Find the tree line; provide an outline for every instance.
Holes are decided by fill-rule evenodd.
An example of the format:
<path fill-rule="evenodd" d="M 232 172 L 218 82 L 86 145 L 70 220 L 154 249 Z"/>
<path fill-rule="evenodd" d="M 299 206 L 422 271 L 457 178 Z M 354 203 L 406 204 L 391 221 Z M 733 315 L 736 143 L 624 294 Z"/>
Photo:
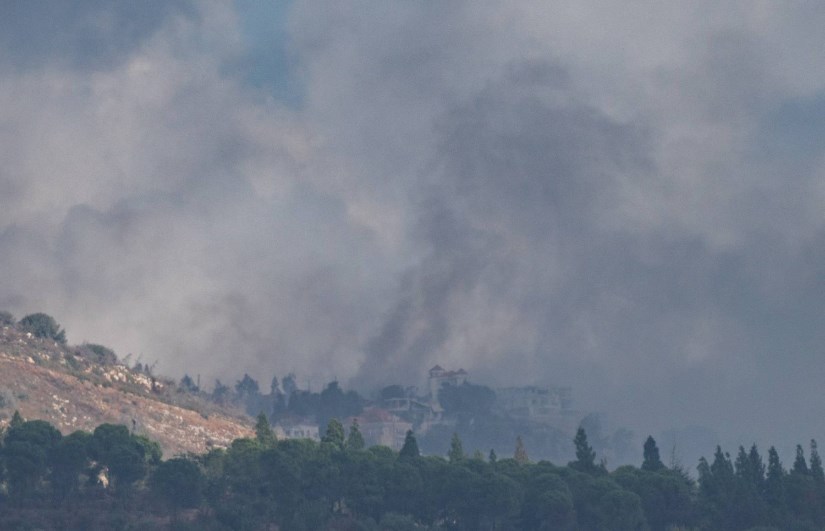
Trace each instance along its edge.
<path fill-rule="evenodd" d="M 156 528 L 192 529 L 379 530 L 434 529 L 483 530 L 501 529 L 664 530 L 687 529 L 821 529 L 825 523 L 825 478 L 815 442 L 811 442 L 808 460 L 801 445 L 791 469 L 785 470 L 774 448 L 769 449 L 766 464 L 756 447 L 740 448 L 735 459 L 718 447 L 711 461 L 700 459 L 697 482 L 679 466 L 665 466 L 652 436 L 643 444 L 641 466 L 624 466 L 609 472 L 579 428 L 575 438 L 576 459 L 563 466 L 546 461 L 531 462 L 522 440 L 515 441 L 513 456 L 466 454 L 460 438 L 455 434 L 443 456 L 422 456 L 414 434 L 410 431 L 400 452 L 381 446 L 366 447 L 357 422 L 346 428 L 336 419 L 330 420 L 320 443 L 309 440 L 277 440 L 265 415 L 258 416 L 254 438 L 237 439 L 227 448 L 162 460 L 159 445 L 118 425 L 102 424 L 91 433 L 79 431 L 65 436 L 44 420 L 23 420 L 17 413 L 0 441 L 0 529 L 64 528 L 69 529 Z"/>

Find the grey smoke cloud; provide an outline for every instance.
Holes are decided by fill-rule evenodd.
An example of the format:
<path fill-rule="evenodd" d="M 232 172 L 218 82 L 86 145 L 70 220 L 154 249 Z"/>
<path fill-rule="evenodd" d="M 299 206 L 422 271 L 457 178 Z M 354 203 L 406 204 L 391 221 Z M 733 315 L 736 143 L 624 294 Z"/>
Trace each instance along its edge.
<path fill-rule="evenodd" d="M 195 15 L 195 9 L 188 0 L 148 0 L 138 3 L 118 1 L 108 2 L 101 0 L 48 0 L 40 2 L 7 2 L 0 10 L 0 41 L 3 51 L 0 56 L 13 65 L 24 70 L 57 63 L 80 69 L 103 69 L 111 66 L 121 60 L 159 29 L 167 17 L 174 14 Z"/>
<path fill-rule="evenodd" d="M 71 9 L 19 2 L 0 24 L 0 210 L 0 306 L 18 314 L 46 310 L 66 326 L 71 342 L 96 341 L 160 364 L 161 372 L 231 380 L 246 371 L 263 379 L 293 371 L 317 384 L 334 376 L 366 390 L 391 381 L 414 384 L 432 364 L 467 368 L 476 381 L 505 385 L 548 383 L 572 385 L 579 407 L 606 411 L 616 422 L 649 432 L 704 423 L 734 441 L 795 442 L 824 435 L 816 421 L 823 373 L 823 156 L 825 79 L 818 65 L 824 10 L 813 3 L 778 7 L 751 3 L 648 5 L 525 2 L 506 7 L 484 3 L 290 3 L 278 51 L 295 63 L 265 62 L 253 73 L 262 49 L 243 21 L 249 3 L 77 3 Z M 61 12 L 66 22 L 57 28 L 50 21 Z"/>

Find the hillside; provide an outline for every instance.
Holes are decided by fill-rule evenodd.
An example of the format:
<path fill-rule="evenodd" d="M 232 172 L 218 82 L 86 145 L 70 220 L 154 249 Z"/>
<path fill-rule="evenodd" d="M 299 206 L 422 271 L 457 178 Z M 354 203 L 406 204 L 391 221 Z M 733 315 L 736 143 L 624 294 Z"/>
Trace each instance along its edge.
<path fill-rule="evenodd" d="M 169 380 L 157 379 L 119 363 L 113 355 L 98 357 L 96 352 L 86 346 L 67 346 L 53 340 L 38 338 L 14 325 L 0 326 L 0 427 L 7 425 L 15 409 L 25 418 L 47 420 L 65 434 L 78 430 L 91 431 L 102 423 L 124 424 L 134 431 L 158 442 L 167 456 L 188 452 L 203 452 L 212 447 L 228 445 L 235 438 L 250 436 L 252 432 L 249 419 L 239 413 L 220 408 L 178 388 Z"/>

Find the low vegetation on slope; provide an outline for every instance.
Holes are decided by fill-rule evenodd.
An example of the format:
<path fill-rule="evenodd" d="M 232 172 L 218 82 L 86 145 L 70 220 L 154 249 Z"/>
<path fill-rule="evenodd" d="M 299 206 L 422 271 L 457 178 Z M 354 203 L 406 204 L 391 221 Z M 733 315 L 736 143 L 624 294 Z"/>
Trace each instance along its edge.
<path fill-rule="evenodd" d="M 131 367 L 118 359 L 114 351 L 104 346 L 95 344 L 67 345 L 65 332 L 52 317 L 40 313 L 27 316 L 18 322 L 7 312 L 0 312 L 0 426 L 7 425 L 14 410 L 20 410 L 26 417 L 47 420 L 65 434 L 77 430 L 91 430 L 101 423 L 117 423 L 127 425 L 133 431 L 159 441 L 166 453 L 202 452 L 213 446 L 221 446 L 250 433 L 250 421 L 241 413 L 208 401 L 167 379 L 154 375 L 151 367 L 138 363 Z"/>

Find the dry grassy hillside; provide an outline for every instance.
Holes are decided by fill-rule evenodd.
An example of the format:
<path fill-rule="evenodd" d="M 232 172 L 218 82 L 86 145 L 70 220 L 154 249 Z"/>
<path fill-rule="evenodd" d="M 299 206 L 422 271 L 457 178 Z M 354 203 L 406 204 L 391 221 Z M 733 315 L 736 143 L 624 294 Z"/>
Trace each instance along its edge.
<path fill-rule="evenodd" d="M 160 443 L 166 457 L 185 452 L 203 452 L 214 446 L 224 446 L 236 438 L 250 436 L 252 432 L 249 420 L 241 414 L 222 409 L 176 387 L 172 381 L 156 380 L 143 372 L 133 370 L 112 360 L 98 360 L 88 348 L 66 346 L 51 340 L 37 338 L 10 325 L 0 327 L 0 427 L 8 423 L 14 410 L 19 410 L 23 418 L 47 420 L 65 434 L 78 430 L 91 431 L 101 423 L 119 423 Z"/>

